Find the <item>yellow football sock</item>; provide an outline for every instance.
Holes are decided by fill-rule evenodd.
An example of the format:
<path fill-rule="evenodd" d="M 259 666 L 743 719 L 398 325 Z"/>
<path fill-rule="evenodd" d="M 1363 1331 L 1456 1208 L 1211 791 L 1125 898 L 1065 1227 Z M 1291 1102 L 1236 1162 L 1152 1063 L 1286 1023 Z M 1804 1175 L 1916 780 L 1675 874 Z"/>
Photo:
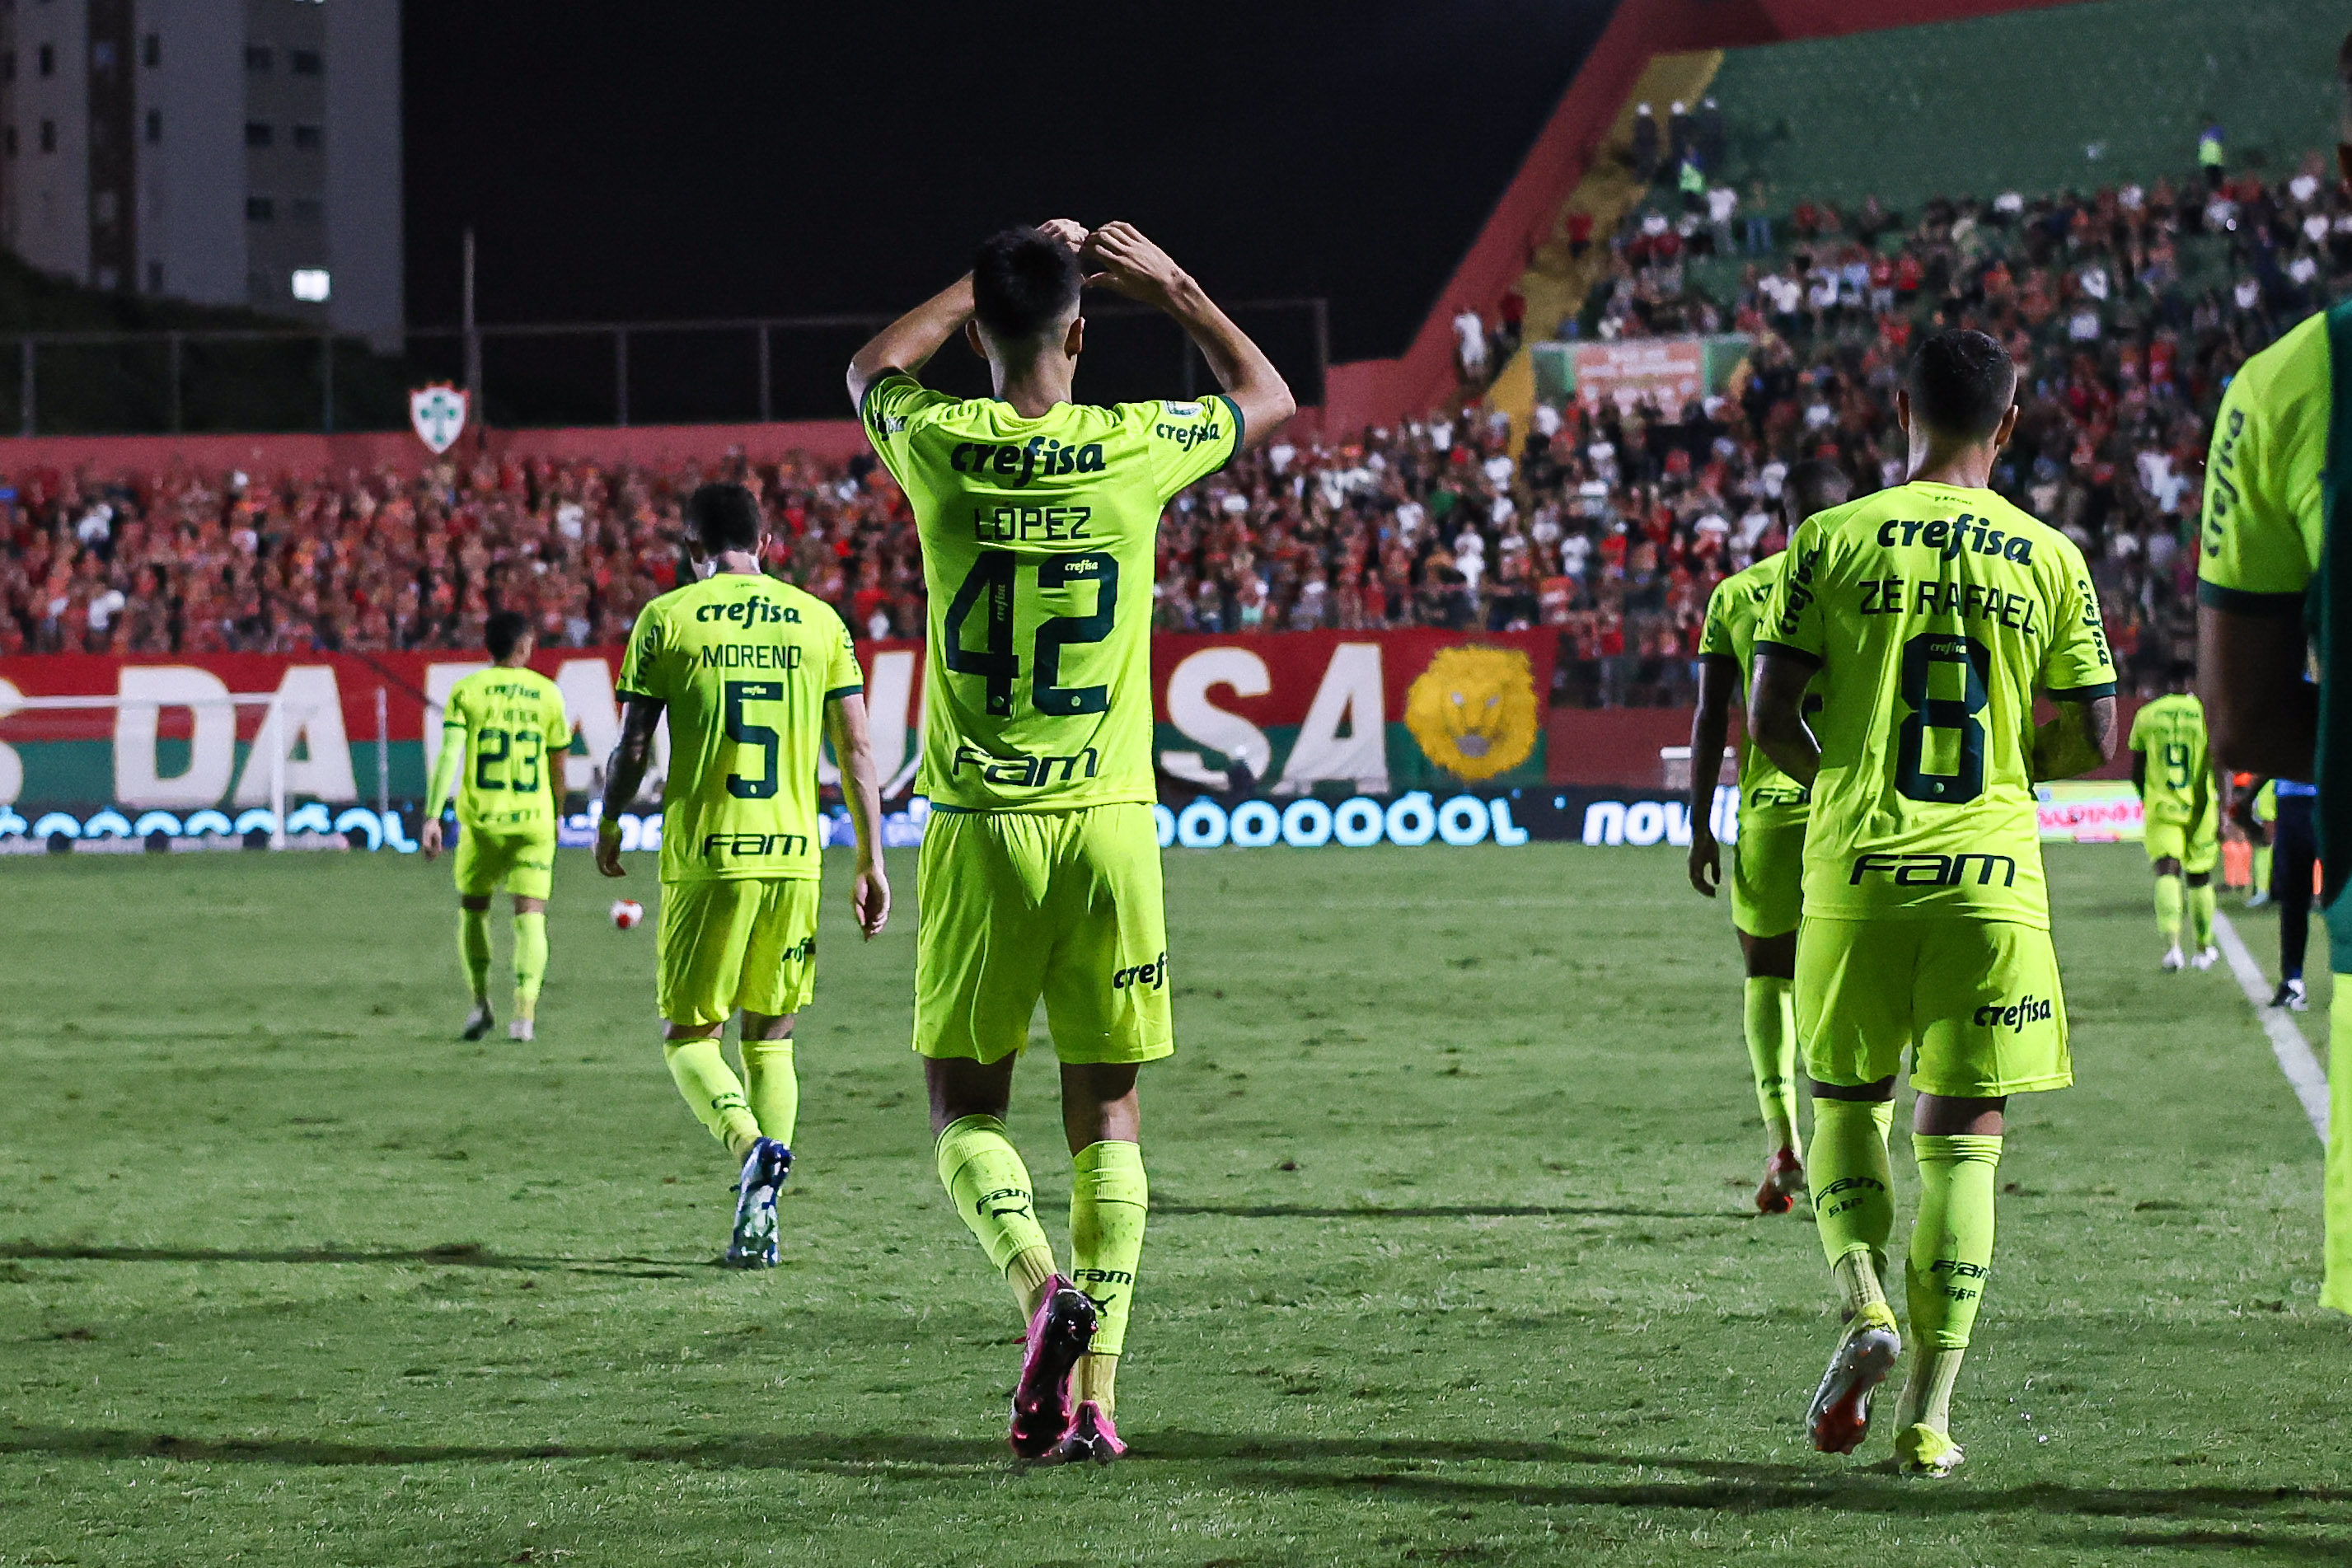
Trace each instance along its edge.
<path fill-rule="evenodd" d="M 1859 1102 L 1816 1097 L 1813 1101 L 1813 1135 L 1806 1161 L 1819 1233 L 1826 1256 L 1837 1276 L 1850 1313 L 1885 1301 L 1881 1275 L 1893 1222 L 1890 1166 L 1887 1147 L 1894 1109 L 1890 1101 Z"/>
<path fill-rule="evenodd" d="M 2179 876 L 2166 874 L 2155 878 L 2154 901 L 2157 924 L 2160 934 L 2168 943 L 2177 944 L 2186 899 L 2182 879 Z"/>
<path fill-rule="evenodd" d="M 2268 845 L 2258 845 L 2252 850 L 2250 894 L 2258 893 L 2268 894 L 2271 881 L 2273 851 Z"/>
<path fill-rule="evenodd" d="M 1078 1369 L 1080 1398 L 1097 1400 L 1108 1414 L 1115 1410 L 1115 1375 L 1129 1315 L 1148 1214 L 1148 1181 L 1138 1144 L 1107 1140 L 1089 1145 L 1073 1157 L 1074 1174 L 1070 1201 L 1071 1278 L 1097 1304 L 1098 1328 Z"/>
<path fill-rule="evenodd" d="M 741 1049 L 744 1069 L 744 1087 L 750 1107 L 763 1134 L 790 1147 L 795 1129 L 799 1100 L 793 1041 L 790 1037 L 773 1040 L 742 1040 Z"/>
<path fill-rule="evenodd" d="M 519 1019 L 532 1019 L 547 965 L 549 948 L 544 911 L 517 913 L 513 917 L 514 932 L 513 965 L 515 988 L 515 1014 Z"/>
<path fill-rule="evenodd" d="M 1790 979 L 1754 976 L 1746 980 L 1744 996 L 1745 1034 L 1759 1110 L 1766 1126 L 1771 1153 L 1797 1144 L 1796 1040 Z"/>
<path fill-rule="evenodd" d="M 1898 1427 L 1922 1424 L 1948 1434 L 1950 1396 L 1980 1302 L 1993 1254 L 1997 1176 L 2003 1141 L 2000 1136 L 1912 1134 L 1922 1192 L 1907 1262 L 1906 1283 L 1911 1333 L 1922 1353 L 1912 1364 L 1899 1407 Z"/>
<path fill-rule="evenodd" d="M 751 1110 L 739 1080 L 728 1065 L 718 1036 L 665 1041 L 665 1060 L 680 1092 L 698 1121 L 740 1161 L 763 1132 Z"/>
<path fill-rule="evenodd" d="M 1054 1271 L 1050 1246 L 1035 1217 L 1030 1176 L 999 1118 L 983 1114 L 960 1118 L 940 1132 L 936 1147 L 937 1172 L 963 1221 L 986 1251 L 992 1266 L 1006 1276 L 1027 1313 L 1033 1312 Z"/>
<path fill-rule="evenodd" d="M 472 997 L 478 1005 L 487 1003 L 488 977 L 491 957 L 488 911 L 467 908 L 461 905 L 458 930 L 458 946 L 462 965 L 467 977 Z"/>
<path fill-rule="evenodd" d="M 2212 945 L 2217 901 L 2216 889 L 2210 880 L 2203 884 L 2188 886 L 2185 892 L 2194 946 L 2199 952 Z"/>

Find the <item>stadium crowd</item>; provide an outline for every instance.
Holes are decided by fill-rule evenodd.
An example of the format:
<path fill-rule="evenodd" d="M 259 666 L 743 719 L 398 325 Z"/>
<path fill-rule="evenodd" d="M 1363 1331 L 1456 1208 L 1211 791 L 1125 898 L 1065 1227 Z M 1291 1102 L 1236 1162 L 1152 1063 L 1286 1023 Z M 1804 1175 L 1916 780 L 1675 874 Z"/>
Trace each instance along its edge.
<path fill-rule="evenodd" d="M 1162 533 L 1156 623 L 1164 630 L 1230 632 L 1313 627 L 1558 628 L 1559 702 L 1612 706 L 1685 703 L 1706 600 L 1717 580 L 1783 542 L 1775 507 L 1789 464 L 1810 455 L 1841 461 L 1866 491 L 1902 477 L 1891 395 L 1912 335 L 1932 320 L 1979 325 L 2003 337 L 2028 372 L 2021 428 L 1997 485 L 2078 539 L 2095 563 L 2118 656 L 2147 689 L 2188 635 L 2206 417 L 2225 378 L 2249 352 L 2352 282 L 2352 195 L 2315 162 L 2275 187 L 2258 180 L 1930 203 L 1910 225 L 1873 202 L 1853 214 L 1801 202 L 1781 224 L 1746 222 L 1736 248 L 1728 211 L 1640 209 L 1611 238 L 1611 273 L 1563 336 L 1743 332 L 1753 340 L 1747 373 L 1725 392 L 1682 406 L 1538 406 L 1523 442 L 1474 395 L 1456 411 L 1330 446 L 1280 441 L 1178 497 Z M 0 650 L 140 653 L 477 646 L 493 609 L 526 610 L 548 646 L 617 645 L 641 605 L 679 578 L 682 497 L 707 477 L 740 477 L 758 490 L 772 521 L 772 569 L 838 606 L 861 635 L 919 636 L 924 601 L 919 559 L 907 502 L 870 457 L 836 465 L 793 459 L 658 468 L 511 459 L 330 476 L 19 474 L 0 489 Z"/>

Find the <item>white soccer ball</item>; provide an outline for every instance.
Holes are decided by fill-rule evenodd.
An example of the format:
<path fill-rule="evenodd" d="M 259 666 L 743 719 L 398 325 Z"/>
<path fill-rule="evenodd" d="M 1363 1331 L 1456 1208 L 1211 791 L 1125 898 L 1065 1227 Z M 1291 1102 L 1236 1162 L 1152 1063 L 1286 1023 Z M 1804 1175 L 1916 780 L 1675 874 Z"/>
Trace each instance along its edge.
<path fill-rule="evenodd" d="M 640 924 L 644 918 L 644 908 L 638 902 L 624 899 L 615 901 L 611 906 L 610 916 L 616 928 L 625 931 L 632 929 Z"/>

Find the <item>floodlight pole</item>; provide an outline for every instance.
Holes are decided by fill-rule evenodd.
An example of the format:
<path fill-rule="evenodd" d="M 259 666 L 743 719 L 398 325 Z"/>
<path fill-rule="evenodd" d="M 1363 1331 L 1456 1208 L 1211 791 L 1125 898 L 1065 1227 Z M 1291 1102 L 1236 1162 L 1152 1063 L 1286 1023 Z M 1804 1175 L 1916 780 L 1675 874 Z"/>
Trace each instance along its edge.
<path fill-rule="evenodd" d="M 482 397 L 481 344 L 476 312 L 476 245 L 473 228 L 469 225 L 463 230 L 462 251 L 462 313 L 467 419 L 480 443 L 485 422 Z"/>

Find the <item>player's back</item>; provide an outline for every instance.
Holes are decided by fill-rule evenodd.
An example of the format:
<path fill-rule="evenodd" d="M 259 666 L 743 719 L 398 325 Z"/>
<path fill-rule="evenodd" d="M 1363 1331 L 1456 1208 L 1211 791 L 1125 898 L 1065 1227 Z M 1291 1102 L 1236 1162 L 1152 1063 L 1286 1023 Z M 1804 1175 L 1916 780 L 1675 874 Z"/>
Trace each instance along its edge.
<path fill-rule="evenodd" d="M 742 878 L 816 878 L 821 868 L 816 778 L 826 701 L 863 685 L 847 630 L 834 609 L 796 587 L 761 574 L 722 572 L 656 598 L 639 614 L 618 683 L 620 693 L 660 698 L 666 706 L 671 747 L 665 791 L 661 875 L 667 882 Z"/>
<path fill-rule="evenodd" d="M 2212 793 L 2206 720 L 2200 701 L 2192 694 L 2168 694 L 2146 702 L 2134 716 L 2129 747 L 2146 757 L 2143 793 L 2145 812 L 2150 819 L 2185 825 L 2197 818 Z"/>
<path fill-rule="evenodd" d="M 2080 700 L 2113 693 L 2114 676 L 2095 593 L 2080 552 L 2068 538 L 1990 492 L 1915 481 L 1813 516 L 1800 528 L 1761 642 L 1817 663 L 1824 708 L 1813 722 L 1822 754 L 1807 846 L 1806 911 L 1851 918 L 1944 915 L 2048 923 L 2032 765 L 2036 687 Z"/>
<path fill-rule="evenodd" d="M 918 519 L 929 596 L 925 729 L 919 789 L 936 804 L 968 810 L 1058 810 L 1156 799 L 1150 748 L 1150 633 L 1158 522 L 1167 499 L 1186 484 L 1223 465 L 1240 447 L 1241 417 L 1227 398 L 1097 406 L 1062 403 L 1034 418 L 996 399 L 956 399 L 892 374 L 868 388 L 863 413 L 875 445 L 908 494 Z"/>
<path fill-rule="evenodd" d="M 457 794 L 457 815 L 463 826 L 509 832 L 553 829 L 556 811 L 548 772 L 558 766 L 571 737 L 560 692 L 551 678 L 525 667 L 496 665 L 465 675 L 453 685 L 444 705 L 444 731 L 456 727 L 463 734 L 464 756 Z"/>
<path fill-rule="evenodd" d="M 1743 709 L 1759 632 L 1786 566 L 1789 555 L 1781 550 L 1723 579 L 1710 597 L 1700 647 L 1701 654 L 1722 654 L 1738 665 L 1738 695 Z M 1804 816 L 1809 792 L 1774 765 L 1749 736 L 1739 747 L 1738 769 L 1741 804 L 1751 813 L 1762 811 L 1795 820 Z M 1704 767 L 1704 759 L 1694 759 L 1694 766 Z M 1808 714 L 1819 705 L 1808 702 Z"/>

